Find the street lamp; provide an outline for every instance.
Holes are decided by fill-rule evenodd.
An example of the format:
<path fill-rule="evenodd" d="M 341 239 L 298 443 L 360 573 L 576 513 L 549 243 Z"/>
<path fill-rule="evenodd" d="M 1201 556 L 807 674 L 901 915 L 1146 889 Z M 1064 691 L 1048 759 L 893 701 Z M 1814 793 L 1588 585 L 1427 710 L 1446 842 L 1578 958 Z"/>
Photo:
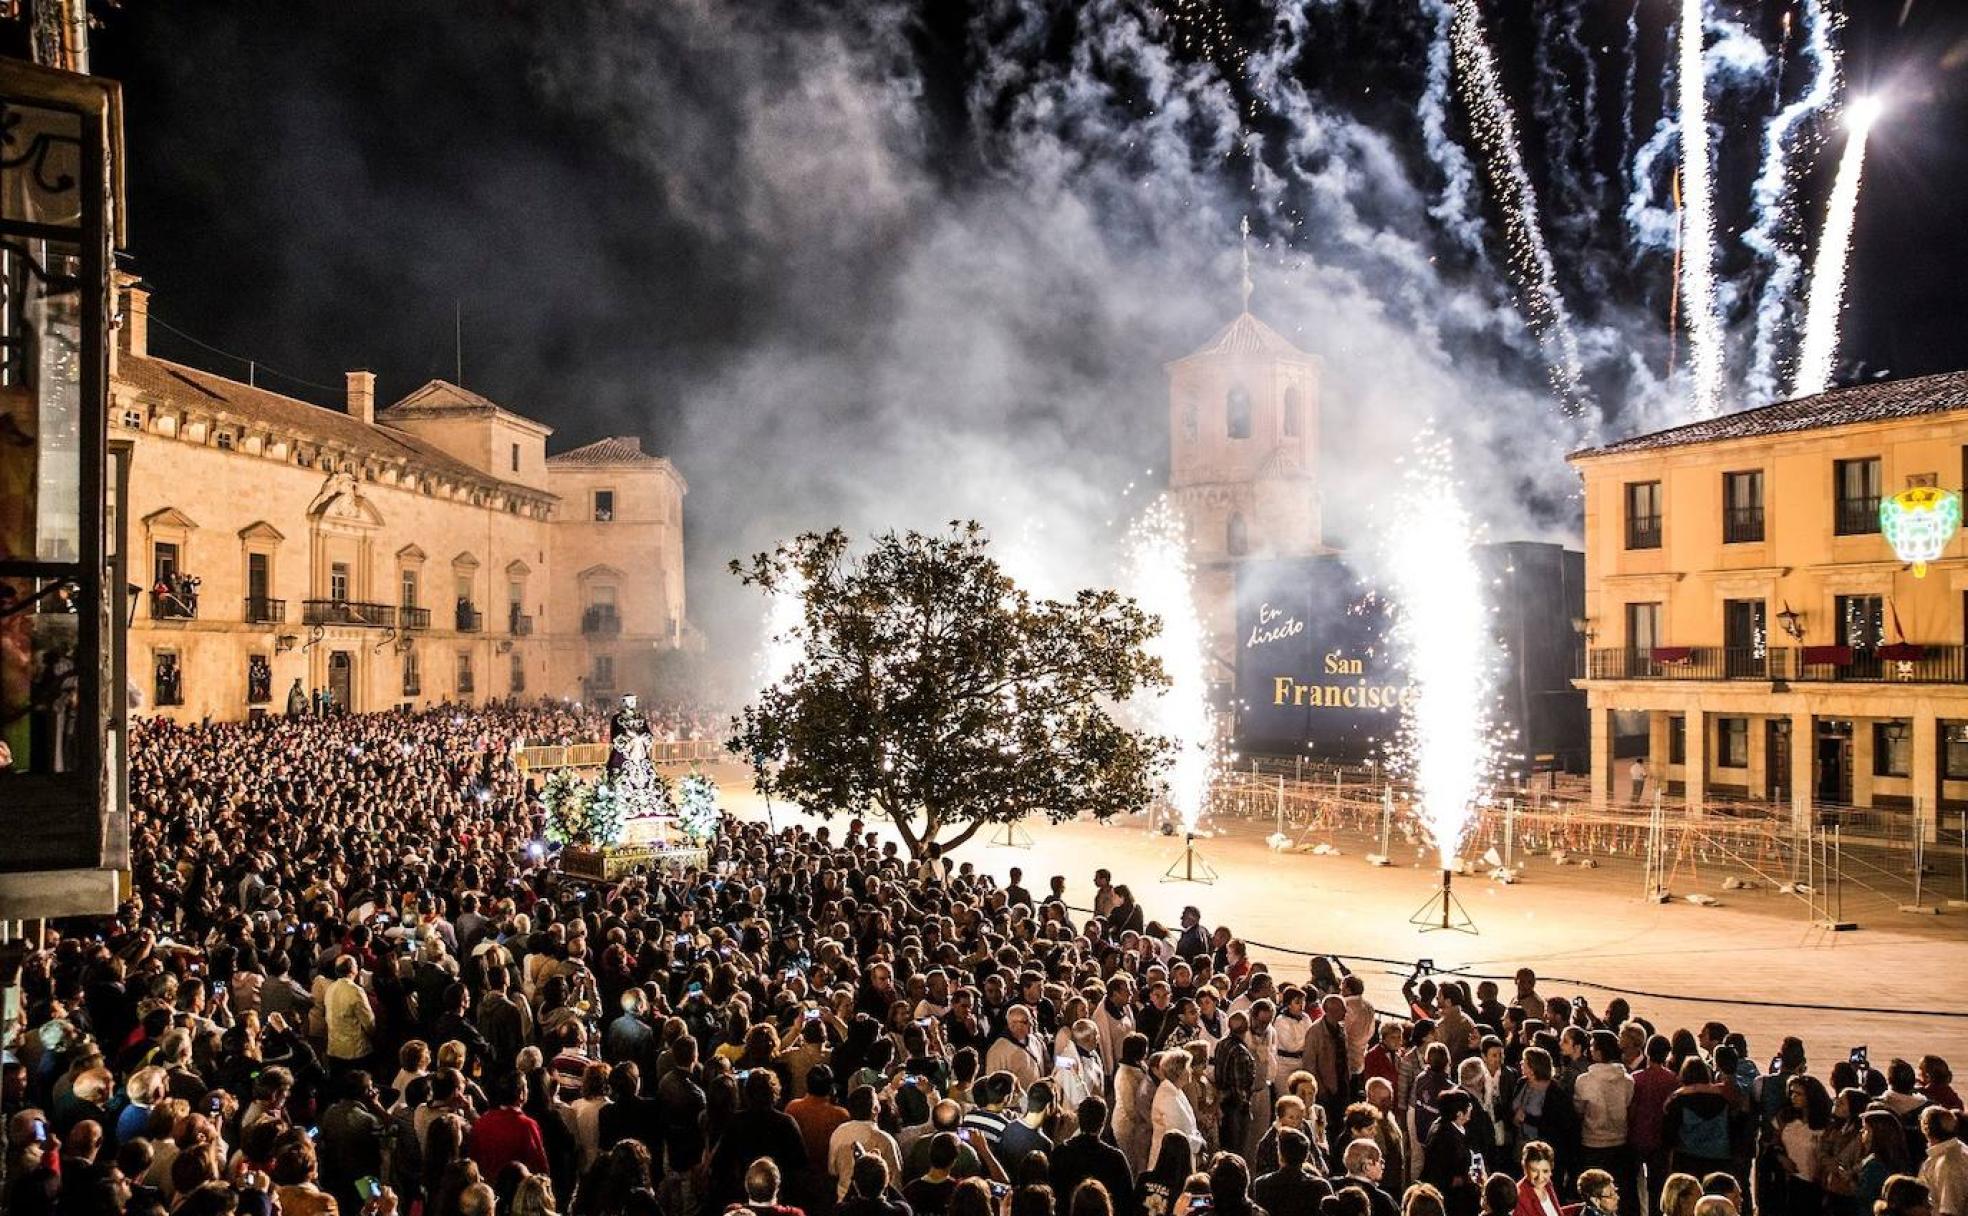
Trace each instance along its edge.
<path fill-rule="evenodd" d="M 1782 610 L 1777 616 L 1782 630 L 1795 641 L 1802 642 L 1805 636 L 1805 631 L 1802 621 L 1802 615 L 1793 610 L 1786 601 Z"/>

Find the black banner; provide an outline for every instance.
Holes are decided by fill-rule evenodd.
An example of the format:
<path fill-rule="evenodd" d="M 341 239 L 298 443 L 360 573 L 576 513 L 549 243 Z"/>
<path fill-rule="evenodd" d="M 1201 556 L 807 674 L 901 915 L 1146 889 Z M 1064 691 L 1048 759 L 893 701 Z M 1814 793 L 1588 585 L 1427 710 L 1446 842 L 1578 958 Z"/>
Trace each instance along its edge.
<path fill-rule="evenodd" d="M 1238 747 L 1242 752 L 1360 759 L 1376 753 L 1398 727 L 1402 705 L 1413 696 L 1412 684 L 1386 639 L 1388 610 L 1340 557 L 1323 556 L 1240 563 L 1237 579 L 1237 643 Z"/>

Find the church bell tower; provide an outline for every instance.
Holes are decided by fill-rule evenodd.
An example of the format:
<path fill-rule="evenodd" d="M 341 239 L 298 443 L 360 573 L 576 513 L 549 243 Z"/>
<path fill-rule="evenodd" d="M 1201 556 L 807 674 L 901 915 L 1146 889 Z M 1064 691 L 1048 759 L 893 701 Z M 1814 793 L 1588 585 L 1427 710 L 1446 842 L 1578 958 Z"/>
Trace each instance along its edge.
<path fill-rule="evenodd" d="M 1322 364 L 1252 314 L 1247 219 L 1241 313 L 1193 353 L 1164 365 L 1169 381 L 1170 493 L 1185 521 L 1203 620 L 1211 633 L 1211 654 L 1221 662 L 1212 678 L 1228 680 L 1234 670 L 1236 566 L 1245 561 L 1324 554 L 1317 471 Z"/>

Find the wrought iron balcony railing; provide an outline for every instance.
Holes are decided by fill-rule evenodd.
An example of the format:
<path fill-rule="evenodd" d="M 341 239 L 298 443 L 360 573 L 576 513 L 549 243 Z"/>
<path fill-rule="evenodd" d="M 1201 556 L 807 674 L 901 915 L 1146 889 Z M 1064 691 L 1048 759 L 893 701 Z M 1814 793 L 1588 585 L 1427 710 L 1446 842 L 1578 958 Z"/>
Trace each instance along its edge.
<path fill-rule="evenodd" d="M 1776 648 L 1673 647 L 1594 649 L 1587 653 L 1586 680 L 1751 680 L 1798 683 L 1891 683 L 1968 684 L 1968 646 L 1903 644 L 1858 648 L 1835 645 Z"/>
<path fill-rule="evenodd" d="M 1639 516 L 1630 516 L 1627 521 L 1626 548 L 1630 550 L 1651 549 L 1659 549 L 1662 543 L 1662 520 L 1659 514 Z"/>
<path fill-rule="evenodd" d="M 622 623 L 615 607 L 604 605 L 594 605 L 585 610 L 582 620 L 582 633 L 589 635 L 616 636 L 622 632 Z"/>
<path fill-rule="evenodd" d="M 395 625 L 397 609 L 392 605 L 358 601 L 327 599 L 311 599 L 303 601 L 305 625 L 346 625 L 362 627 L 388 628 Z"/>
<path fill-rule="evenodd" d="M 285 600 L 265 597 L 247 597 L 244 602 L 244 620 L 249 623 L 264 624 L 279 624 L 285 622 Z"/>
<path fill-rule="evenodd" d="M 198 596 L 196 591 L 183 589 L 169 590 L 153 589 L 150 593 L 151 619 L 156 620 L 192 620 L 198 618 Z"/>
<path fill-rule="evenodd" d="M 431 617 L 430 609 L 405 605 L 398 608 L 398 623 L 403 630 L 427 630 L 430 626 Z"/>
<path fill-rule="evenodd" d="M 461 603 L 457 608 L 455 614 L 455 627 L 458 632 L 476 633 L 483 630 L 483 615 L 468 603 Z"/>
<path fill-rule="evenodd" d="M 1725 509 L 1723 527 L 1724 543 L 1756 543 L 1765 540 L 1764 518 L 1763 507 L 1733 507 Z"/>
<path fill-rule="evenodd" d="M 1841 497 L 1835 501 L 1835 534 L 1840 535 L 1861 535 L 1878 533 L 1880 529 L 1879 516 L 1880 500 L 1878 496 L 1863 497 Z"/>

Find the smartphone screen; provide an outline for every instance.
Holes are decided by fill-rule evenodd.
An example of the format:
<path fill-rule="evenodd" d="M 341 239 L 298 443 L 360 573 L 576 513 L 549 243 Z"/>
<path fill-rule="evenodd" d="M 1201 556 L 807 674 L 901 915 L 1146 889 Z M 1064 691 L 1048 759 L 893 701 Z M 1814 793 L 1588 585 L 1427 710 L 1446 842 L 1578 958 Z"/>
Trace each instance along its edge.
<path fill-rule="evenodd" d="M 373 1201 L 379 1197 L 381 1188 L 380 1180 L 373 1176 L 358 1178 L 355 1185 L 358 1196 L 366 1202 Z"/>

